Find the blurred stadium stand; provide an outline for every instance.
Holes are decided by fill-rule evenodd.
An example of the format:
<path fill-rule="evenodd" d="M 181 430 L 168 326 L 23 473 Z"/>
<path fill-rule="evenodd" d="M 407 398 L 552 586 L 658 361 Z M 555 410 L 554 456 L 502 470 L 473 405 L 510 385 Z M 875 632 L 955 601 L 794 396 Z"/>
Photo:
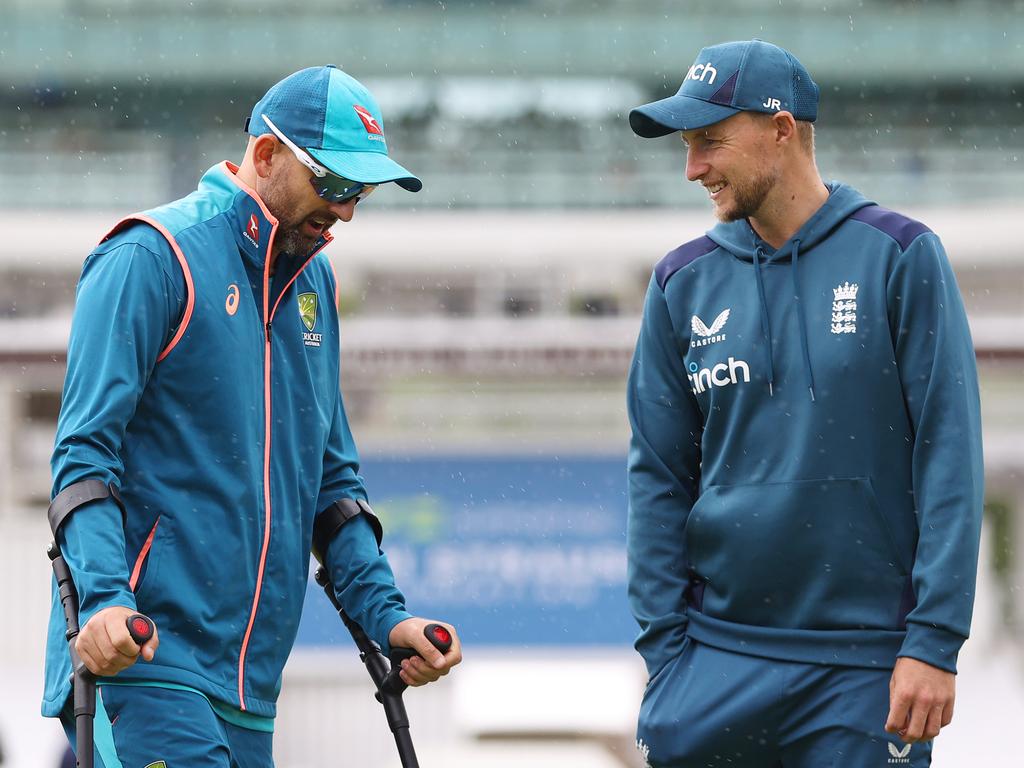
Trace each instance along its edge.
<path fill-rule="evenodd" d="M 191 191 L 196 175 L 214 162 L 240 153 L 242 119 L 270 82 L 305 64 L 336 62 L 372 86 L 384 109 L 391 148 L 427 182 L 420 195 L 382 195 L 376 206 L 429 208 L 675 206 L 699 203 L 700 190 L 681 183 L 683 156 L 677 141 L 639 141 L 623 119 L 630 106 L 674 92 L 697 50 L 710 43 L 756 35 L 796 50 L 822 87 L 819 151 L 821 169 L 895 205 L 1020 197 L 1019 172 L 1024 145 L 1022 109 L 1024 15 L 1018 2 L 833 2 L 786 2 L 766 13 L 754 0 L 728 0 L 680 14 L 673 3 L 577 2 L 493 2 L 484 11 L 467 2 L 308 2 L 299 7 L 267 2 L 112 2 L 108 0 L 14 0 L 18 12 L 0 28 L 0 163 L 7 183 L 0 185 L 0 207 L 46 207 L 58 199 L 76 207 L 146 207 Z"/>
<path fill-rule="evenodd" d="M 328 248 L 341 282 L 343 382 L 355 434 L 369 465 L 381 457 L 622 457 L 628 440 L 623 385 L 651 267 L 661 255 L 712 223 L 702 191 L 683 180 L 684 153 L 676 140 L 639 141 L 624 122 L 629 107 L 674 92 L 699 47 L 754 35 L 794 49 L 823 88 L 817 143 L 821 173 L 853 184 L 878 201 L 922 219 L 943 237 L 968 307 L 982 378 L 988 493 L 994 512 L 986 528 L 974 632 L 963 659 L 956 723 L 940 740 L 935 768 L 999 763 L 1004 724 L 1024 718 L 1019 632 L 1022 613 L 1024 465 L 1024 270 L 1018 229 L 1024 195 L 1024 5 L 1017 1 L 785 0 L 769 11 L 757 0 L 726 0 L 681 14 L 676 2 L 609 0 L 402 1 L 306 0 L 300 5 L 254 0 L 5 0 L 0 41 L 0 474 L 0 615 L 18 617 L 26 632 L 0 632 L 0 671 L 11 694 L 0 700 L 0 727 L 12 768 L 57 764 L 59 728 L 36 717 L 48 579 L 44 509 L 50 484 L 48 468 L 75 285 L 83 257 L 117 217 L 188 192 L 207 166 L 242 155 L 242 119 L 270 82 L 302 66 L 334 61 L 370 85 L 383 105 L 392 153 L 425 180 L 422 194 L 380 191 Z M 630 735 L 644 681 L 640 661 L 627 645 L 508 647 L 483 643 L 450 680 L 407 697 L 423 765 L 636 766 Z M 354 654 L 342 638 L 341 651 L 301 646 L 287 669 L 276 746 L 280 768 L 306 768 L 337 754 L 358 765 L 395 765 L 393 747 Z"/>

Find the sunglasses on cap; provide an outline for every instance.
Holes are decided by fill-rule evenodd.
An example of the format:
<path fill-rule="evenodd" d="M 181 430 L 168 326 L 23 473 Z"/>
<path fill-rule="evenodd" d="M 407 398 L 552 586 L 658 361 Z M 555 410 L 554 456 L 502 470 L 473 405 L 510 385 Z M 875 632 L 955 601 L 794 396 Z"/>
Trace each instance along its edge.
<path fill-rule="evenodd" d="M 298 160 L 315 175 L 309 180 L 318 196 L 331 203 L 343 203 L 353 199 L 361 200 L 368 196 L 376 189 L 376 185 L 351 180 L 333 173 L 317 163 L 311 156 L 296 145 L 282 133 L 266 115 L 262 113 L 262 118 L 273 133 L 283 144 L 291 150 Z"/>

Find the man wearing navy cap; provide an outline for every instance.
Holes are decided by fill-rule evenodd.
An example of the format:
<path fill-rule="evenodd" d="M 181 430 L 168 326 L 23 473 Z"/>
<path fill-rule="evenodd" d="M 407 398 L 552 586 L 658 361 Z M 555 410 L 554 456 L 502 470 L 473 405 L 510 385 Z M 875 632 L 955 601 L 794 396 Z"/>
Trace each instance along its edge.
<path fill-rule="evenodd" d="M 651 279 L 626 394 L 632 433 L 629 461 L 628 585 L 631 608 L 641 628 L 636 644 L 651 674 L 639 717 L 638 746 L 652 766 L 757 768 L 931 764 L 931 741 L 952 718 L 957 654 L 969 633 L 980 535 L 983 475 L 978 387 L 973 347 L 956 281 L 939 238 L 923 224 L 877 205 L 842 183 L 823 183 L 815 164 L 812 123 L 817 119 L 818 87 L 792 53 L 755 39 L 712 46 L 700 51 L 676 95 L 632 110 L 629 124 L 641 138 L 679 133 L 686 149 L 686 177 L 706 188 L 719 223 L 703 236 L 679 246 L 657 263 Z"/>
<path fill-rule="evenodd" d="M 302 69 L 272 87 L 245 120 L 249 143 L 239 167 L 225 161 L 207 171 L 192 195 L 121 221 L 88 256 L 80 279 L 68 353 L 68 368 L 52 461 L 54 505 L 72 508 L 54 533 L 73 575 L 81 605 L 77 652 L 99 680 L 95 765 L 265 768 L 272 765 L 272 735 L 282 670 L 294 642 L 308 578 L 310 551 L 327 567 L 340 604 L 382 648 L 411 647 L 422 656 L 402 662 L 401 679 L 412 686 L 435 681 L 462 658 L 453 627 L 451 649 L 443 655 L 423 636 L 427 620 L 409 615 L 380 545 L 382 530 L 369 505 L 339 388 L 337 285 L 324 249 L 336 221 L 350 222 L 358 202 L 389 181 L 415 193 L 422 182 L 388 156 L 382 116 L 373 96 L 354 78 L 331 66 Z M 74 744 L 69 658 L 60 603 L 55 595 L 48 636 L 43 714 L 60 717 Z M 127 630 L 126 617 L 139 610 L 157 626 L 153 638 L 138 647 Z"/>

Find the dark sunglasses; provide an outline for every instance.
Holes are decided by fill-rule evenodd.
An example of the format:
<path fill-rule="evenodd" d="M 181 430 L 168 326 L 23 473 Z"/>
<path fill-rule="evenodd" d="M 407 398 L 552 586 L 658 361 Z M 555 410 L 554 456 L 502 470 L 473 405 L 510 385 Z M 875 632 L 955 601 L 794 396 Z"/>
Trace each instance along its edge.
<path fill-rule="evenodd" d="M 331 203 L 343 203 L 353 199 L 361 200 L 368 196 L 376 189 L 377 185 L 351 180 L 333 173 L 317 163 L 312 157 L 297 146 L 280 131 L 265 114 L 261 116 L 277 138 L 291 150 L 298 160 L 314 174 L 309 181 L 318 196 Z"/>

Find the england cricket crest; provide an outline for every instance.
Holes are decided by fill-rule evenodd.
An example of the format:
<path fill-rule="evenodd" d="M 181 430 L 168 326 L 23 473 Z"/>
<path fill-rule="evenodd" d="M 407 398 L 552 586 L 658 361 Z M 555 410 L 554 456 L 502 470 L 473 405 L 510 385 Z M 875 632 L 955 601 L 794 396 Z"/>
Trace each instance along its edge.
<path fill-rule="evenodd" d="M 833 289 L 834 297 L 831 318 L 831 333 L 836 334 L 849 334 L 857 332 L 856 322 L 857 318 L 857 298 L 859 287 L 857 283 L 852 284 L 847 281 Z"/>
<path fill-rule="evenodd" d="M 318 298 L 315 292 L 298 294 L 298 306 L 301 320 L 308 331 L 312 331 L 315 326 L 316 321 Z"/>

